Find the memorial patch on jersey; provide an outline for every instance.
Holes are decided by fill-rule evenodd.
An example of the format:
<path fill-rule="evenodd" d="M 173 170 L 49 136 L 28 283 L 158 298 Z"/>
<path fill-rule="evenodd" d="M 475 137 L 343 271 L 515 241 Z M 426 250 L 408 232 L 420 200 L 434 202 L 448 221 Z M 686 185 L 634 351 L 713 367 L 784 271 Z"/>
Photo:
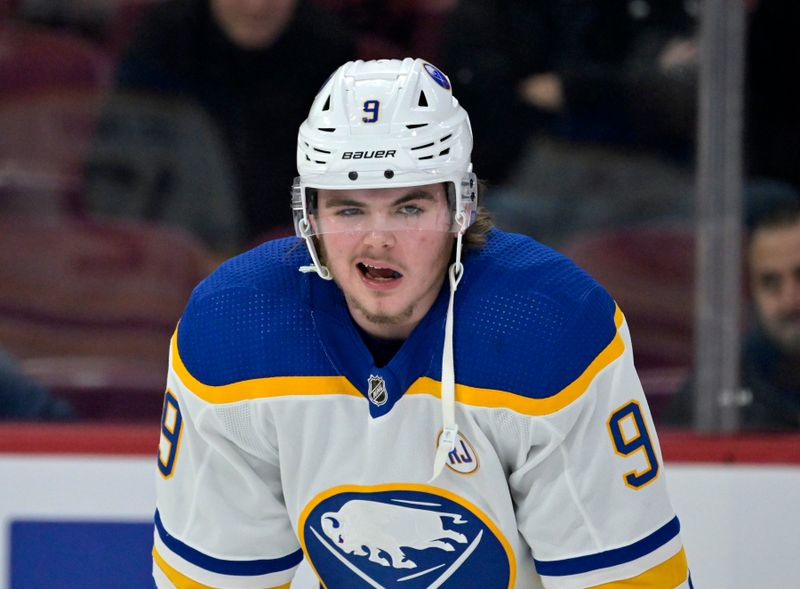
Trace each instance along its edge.
<path fill-rule="evenodd" d="M 323 584 L 328 587 L 366 588 L 403 586 L 412 589 L 435 587 L 452 588 L 474 586 L 490 589 L 514 587 L 515 566 L 513 554 L 508 543 L 493 523 L 476 507 L 458 496 L 439 488 L 420 485 L 382 485 L 374 487 L 338 487 L 322 493 L 309 503 L 300 518 L 301 542 L 309 560 Z"/>
<path fill-rule="evenodd" d="M 453 450 L 448 453 L 445 465 L 452 470 L 460 474 L 472 474 L 478 470 L 479 463 L 477 453 L 472 445 L 463 434 L 459 432 L 456 437 L 456 442 Z M 438 437 L 437 439 L 437 448 L 438 446 Z"/>

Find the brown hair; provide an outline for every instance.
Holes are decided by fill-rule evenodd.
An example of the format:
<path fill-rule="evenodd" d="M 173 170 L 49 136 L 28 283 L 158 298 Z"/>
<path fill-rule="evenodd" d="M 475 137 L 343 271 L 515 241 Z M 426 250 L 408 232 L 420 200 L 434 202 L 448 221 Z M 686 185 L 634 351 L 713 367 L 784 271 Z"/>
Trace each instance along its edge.
<path fill-rule="evenodd" d="M 490 212 L 483 207 L 478 207 L 477 216 L 475 221 L 465 232 L 462 239 L 463 245 L 466 250 L 470 250 L 479 249 L 484 246 L 489 232 L 494 226 L 494 221 Z"/>

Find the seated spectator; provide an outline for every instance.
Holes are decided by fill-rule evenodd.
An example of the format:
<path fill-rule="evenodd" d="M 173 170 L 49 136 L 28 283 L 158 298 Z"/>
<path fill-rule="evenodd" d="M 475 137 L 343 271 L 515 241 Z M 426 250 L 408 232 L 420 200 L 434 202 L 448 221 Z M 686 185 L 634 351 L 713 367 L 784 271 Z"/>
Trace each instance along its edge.
<path fill-rule="evenodd" d="M 740 385 L 743 393 L 740 397 L 739 423 L 742 429 L 772 430 L 800 428 L 800 193 L 787 189 L 757 196 L 750 205 L 747 217 L 749 236 L 746 251 L 747 270 L 754 317 L 753 326 L 742 344 L 740 363 Z M 692 387 L 691 382 L 680 391 L 664 416 L 664 421 L 678 425 L 691 423 Z"/>
<path fill-rule="evenodd" d="M 0 350 L 0 421 L 7 420 L 69 420 L 75 417 L 73 409 L 67 402 L 54 396 L 45 388 L 27 377 L 21 372 L 12 358 Z"/>
<path fill-rule="evenodd" d="M 219 252 L 232 253 L 268 232 L 290 227 L 289 188 L 284 179 L 294 175 L 295 154 L 284 147 L 295 142 L 297 127 L 306 114 L 306 105 L 336 65 L 353 57 L 352 44 L 342 28 L 322 9 L 304 0 L 164 0 L 145 14 L 116 72 L 116 86 L 105 115 L 98 128 L 97 141 L 86 171 L 87 206 L 95 213 L 141 217 L 187 227 Z"/>
<path fill-rule="evenodd" d="M 690 4 L 664 0 L 591 2 L 503 0 L 462 0 L 451 14 L 442 47 L 442 66 L 451 72 L 463 106 L 483 115 L 473 127 L 477 146 L 473 162 L 499 190 L 492 190 L 490 206 L 500 227 L 529 234 L 556 247 L 576 233 L 646 221 L 690 218 L 694 181 L 691 165 L 695 130 L 697 51 L 695 40 L 696 16 Z"/>

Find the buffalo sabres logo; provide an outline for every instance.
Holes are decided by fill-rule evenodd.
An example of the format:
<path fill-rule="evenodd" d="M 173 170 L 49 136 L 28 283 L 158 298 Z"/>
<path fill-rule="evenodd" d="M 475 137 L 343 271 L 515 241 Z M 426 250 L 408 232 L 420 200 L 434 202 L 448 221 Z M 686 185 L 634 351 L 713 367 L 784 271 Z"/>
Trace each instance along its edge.
<path fill-rule="evenodd" d="M 304 512 L 305 517 L 301 522 L 302 540 L 311 564 L 326 587 L 377 588 L 402 586 L 411 589 L 436 587 L 453 588 L 480 586 L 489 589 L 507 589 L 511 583 L 511 554 L 507 543 L 490 521 L 474 507 L 454 495 L 447 497 L 440 495 L 444 491 L 432 487 L 396 488 L 387 490 L 388 486 L 379 488 L 347 487 L 331 490 L 314 499 Z"/>
<path fill-rule="evenodd" d="M 380 376 L 370 375 L 368 382 L 368 398 L 375 406 L 382 406 L 388 401 L 388 393 L 384 379 Z"/>
<path fill-rule="evenodd" d="M 434 80 L 438 84 L 447 90 L 450 90 L 451 88 L 449 81 L 446 75 L 437 68 L 431 64 L 425 62 L 424 67 L 427 72 Z"/>
<path fill-rule="evenodd" d="M 454 545 L 467 543 L 467 538 L 464 534 L 443 527 L 443 519 L 457 526 L 465 524 L 465 520 L 458 514 L 432 512 L 405 505 L 361 500 L 352 500 L 337 511 L 324 513 L 320 519 L 324 535 L 346 553 L 364 557 L 384 567 L 399 569 L 416 569 L 417 565 L 402 548 L 421 550 L 432 548 L 451 552 L 455 550 Z M 381 541 L 381 524 L 392 524 L 398 538 L 404 540 L 402 547 L 398 541 Z"/>

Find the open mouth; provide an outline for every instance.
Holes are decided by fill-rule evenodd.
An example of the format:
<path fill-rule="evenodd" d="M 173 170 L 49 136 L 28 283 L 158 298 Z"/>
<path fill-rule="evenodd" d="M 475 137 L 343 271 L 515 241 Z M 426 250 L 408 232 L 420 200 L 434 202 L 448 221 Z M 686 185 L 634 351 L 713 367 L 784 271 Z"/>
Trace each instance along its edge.
<path fill-rule="evenodd" d="M 357 267 L 364 277 L 370 280 L 378 282 L 389 282 L 397 279 L 402 278 L 402 274 L 393 269 L 389 268 L 375 266 L 359 262 Z"/>

